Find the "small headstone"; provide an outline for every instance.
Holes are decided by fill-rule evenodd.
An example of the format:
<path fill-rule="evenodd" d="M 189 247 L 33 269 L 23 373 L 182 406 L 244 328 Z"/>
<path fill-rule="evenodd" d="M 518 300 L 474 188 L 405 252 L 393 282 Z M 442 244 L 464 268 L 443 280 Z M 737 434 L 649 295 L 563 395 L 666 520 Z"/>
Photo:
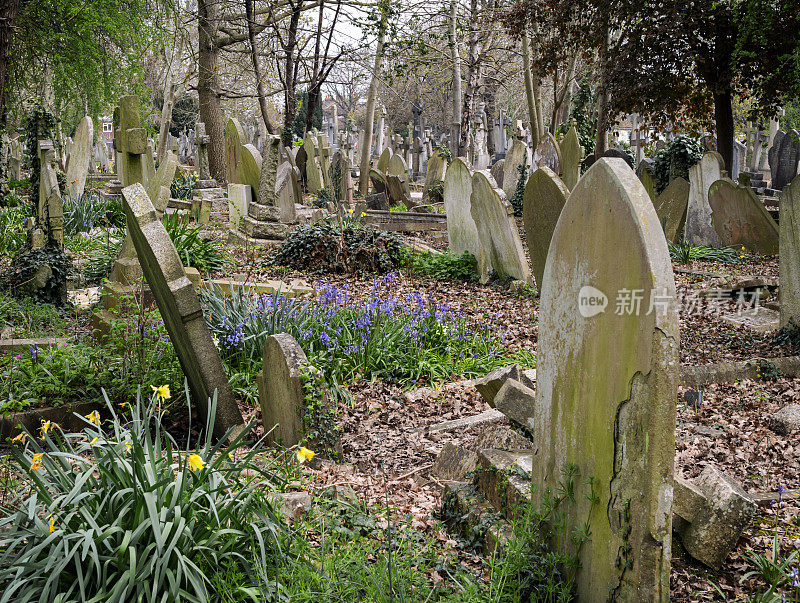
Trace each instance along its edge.
<path fill-rule="evenodd" d="M 502 188 L 507 198 L 511 198 L 515 192 L 519 178 L 518 166 L 528 163 L 528 149 L 524 142 L 514 138 L 505 160 L 503 170 L 504 171 Z"/>
<path fill-rule="evenodd" d="M 440 185 L 444 181 L 446 172 L 448 167 L 447 162 L 436 150 L 428 160 L 427 164 L 425 182 L 423 190 L 423 198 L 427 200 L 432 187 L 439 183 Z"/>
<path fill-rule="evenodd" d="M 600 159 L 592 165 L 569 196 L 551 241 L 540 300 L 536 395 L 533 431 L 538 449 L 531 470 L 535 504 L 540 504 L 546 492 L 557 492 L 566 465 L 574 463 L 581 478 L 575 478 L 575 502 L 564 509 L 565 530 L 568 534 L 588 522 L 592 537 L 581 545 L 576 582 L 577 600 L 614 599 L 625 601 L 669 600 L 671 541 L 671 508 L 674 465 L 679 332 L 674 279 L 666 241 L 657 227 L 656 211 L 637 177 L 621 159 Z M 603 297 L 617 299 L 617 310 L 596 302 Z M 590 478 L 593 501 L 588 500 Z M 555 543 L 561 551 L 565 543 Z"/>
<path fill-rule="evenodd" d="M 286 161 L 278 165 L 275 186 L 276 205 L 280 208 L 280 221 L 284 223 L 289 224 L 296 222 L 297 218 L 295 203 L 296 198 L 295 189 L 294 169 L 288 161 Z"/>
<path fill-rule="evenodd" d="M 776 190 L 781 190 L 794 179 L 798 172 L 798 164 L 800 161 L 800 132 L 792 128 L 781 138 L 776 157 L 777 165 L 772 172 L 772 188 Z"/>
<path fill-rule="evenodd" d="M 709 152 L 704 154 L 700 162 L 690 168 L 689 173 L 690 188 L 685 231 L 685 240 L 693 245 L 708 245 L 716 247 L 721 246 L 721 240 L 712 225 L 708 193 L 712 184 L 723 177 L 724 169 L 724 160 L 718 152 Z"/>
<path fill-rule="evenodd" d="M 538 168 L 547 167 L 557 175 L 561 173 L 562 158 L 560 149 L 558 143 L 551 133 L 547 133 L 534 151 L 533 160 L 533 165 Z"/>
<path fill-rule="evenodd" d="M 677 243 L 679 236 L 685 227 L 690 188 L 690 183 L 682 178 L 678 177 L 673 180 L 655 200 L 654 205 L 665 235 L 668 240 Z"/>
<path fill-rule="evenodd" d="M 771 173 L 774 174 L 778 168 L 778 158 L 781 142 L 786 133 L 779 129 L 775 133 L 772 140 L 772 145 L 769 149 L 767 154 L 768 156 L 768 163 Z"/>
<path fill-rule="evenodd" d="M 568 190 L 572 190 L 576 185 L 580 175 L 580 168 L 583 157 L 583 149 L 580 144 L 575 125 L 573 124 L 560 144 L 561 158 L 561 166 L 563 177 L 563 182 Z"/>
<path fill-rule="evenodd" d="M 242 219 L 248 215 L 248 209 L 251 193 L 249 185 L 237 184 L 228 184 L 228 203 L 229 221 L 234 228 L 238 228 Z"/>
<path fill-rule="evenodd" d="M 503 186 L 504 170 L 505 158 L 502 158 L 494 163 L 490 170 L 490 172 L 495 181 L 501 189 Z"/>
<path fill-rule="evenodd" d="M 86 115 L 80 122 L 76 130 L 68 167 L 66 172 L 67 188 L 71 199 L 76 200 L 80 199 L 84 192 L 86 180 L 92 158 L 92 145 L 94 133 L 92 118 Z"/>
<path fill-rule="evenodd" d="M 656 202 L 657 192 L 657 184 L 652 171 L 651 162 L 642 161 L 637 168 L 636 173 L 642 183 L 650 198 L 654 203 Z"/>
<path fill-rule="evenodd" d="M 241 428 L 243 420 L 231 387 L 206 322 L 196 293 L 185 271 L 177 252 L 144 187 L 138 183 L 123 189 L 124 207 L 128 226 L 145 276 L 159 309 L 193 396 L 192 402 L 200 408 L 202 419 L 207 419 L 210 399 L 216 395 L 217 401 L 213 433 L 219 439 L 231 429 Z"/>
<path fill-rule="evenodd" d="M 778 253 L 779 241 L 778 227 L 761 202 L 751 188 L 741 186 L 726 177 L 713 183 L 709 190 L 709 202 L 712 212 L 712 224 L 723 245 L 728 246 L 744 247 L 759 254 L 772 255 Z"/>
<path fill-rule="evenodd" d="M 544 167 L 536 170 L 529 178 L 525 187 L 523 201 L 523 218 L 533 274 L 537 286 L 541 292 L 544 271 L 551 239 L 560 215 L 570 191 L 557 175 L 550 168 Z"/>
<path fill-rule="evenodd" d="M 482 250 L 488 264 L 502 277 L 508 277 L 530 283 L 531 275 L 513 213 L 513 208 L 506 198 L 502 189 L 497 188 L 488 171 L 475 171 L 472 180 L 472 189 L 470 198 L 471 208 L 470 213 L 476 225 Z"/>

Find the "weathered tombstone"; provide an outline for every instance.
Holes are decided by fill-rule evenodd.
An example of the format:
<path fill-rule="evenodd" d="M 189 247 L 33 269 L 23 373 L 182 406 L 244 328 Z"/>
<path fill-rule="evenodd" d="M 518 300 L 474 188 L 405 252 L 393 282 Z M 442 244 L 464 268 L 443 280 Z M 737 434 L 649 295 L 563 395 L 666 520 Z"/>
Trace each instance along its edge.
<path fill-rule="evenodd" d="M 353 201 L 353 182 L 351 172 L 351 164 L 345 148 L 335 152 L 331 159 L 330 177 L 332 186 L 337 200 L 345 201 L 349 206 Z"/>
<path fill-rule="evenodd" d="M 737 180 L 741 171 L 746 167 L 746 161 L 747 149 L 746 145 L 734 139 L 733 144 L 733 153 L 731 171 L 731 179 Z"/>
<path fill-rule="evenodd" d="M 317 137 L 317 146 L 319 157 L 320 168 L 321 168 L 324 187 L 329 188 L 331 185 L 330 177 L 331 157 L 331 150 L 327 139 L 324 134 L 319 134 Z"/>
<path fill-rule="evenodd" d="M 520 165 L 527 164 L 528 158 L 528 149 L 524 142 L 515 138 L 504 161 L 503 173 L 504 171 L 502 188 L 507 198 L 511 198 L 515 192 L 519 178 L 519 174 L 518 169 Z"/>
<path fill-rule="evenodd" d="M 558 143 L 551 133 L 547 133 L 534 151 L 533 161 L 533 165 L 539 168 L 543 167 L 547 167 L 557 175 L 561 174 L 562 155 Z"/>
<path fill-rule="evenodd" d="M 445 178 L 446 172 L 448 168 L 447 161 L 438 151 L 434 151 L 433 155 L 428 159 L 424 186 L 423 191 L 423 198 L 428 199 L 431 189 L 438 184 L 441 185 Z"/>
<path fill-rule="evenodd" d="M 395 153 L 390 157 L 385 173 L 386 176 L 393 175 L 398 176 L 403 186 L 405 196 L 410 198 L 410 189 L 408 181 L 408 171 L 407 164 L 400 153 Z"/>
<path fill-rule="evenodd" d="M 629 154 L 622 150 L 617 148 L 612 148 L 605 151 L 602 155 L 602 157 L 609 158 L 619 158 L 624 160 L 632 170 L 634 167 L 633 160 Z"/>
<path fill-rule="evenodd" d="M 704 154 L 700 162 L 690 168 L 689 173 L 690 190 L 685 230 L 685 240 L 693 245 L 708 245 L 717 247 L 721 246 L 721 240 L 711 224 L 711 209 L 708 199 L 708 192 L 712 184 L 723 177 L 724 170 L 724 160 L 718 152 L 709 152 Z"/>
<path fill-rule="evenodd" d="M 287 160 L 278 166 L 275 186 L 276 204 L 280 210 L 280 221 L 288 224 L 293 223 L 297 220 L 295 204 L 295 188 L 294 169 Z"/>
<path fill-rule="evenodd" d="M 759 199 L 750 187 L 741 186 L 726 177 L 713 183 L 709 190 L 709 202 L 712 212 L 712 224 L 724 246 L 745 246 L 748 250 L 767 255 L 778 253 L 779 241 L 778 227 Z"/>
<path fill-rule="evenodd" d="M 645 162 L 644 160 L 637 166 L 636 172 L 650 199 L 654 202 L 656 201 L 657 191 L 657 184 L 654 176 L 652 172 L 652 161 Z"/>
<path fill-rule="evenodd" d="M 679 235 L 685 226 L 690 187 L 689 181 L 679 177 L 674 179 L 654 201 L 655 208 L 666 238 L 674 243 L 678 242 Z"/>
<path fill-rule="evenodd" d="M 235 118 L 230 118 L 227 123 L 225 131 L 226 177 L 228 183 L 245 184 L 249 185 L 254 193 L 258 193 L 262 159 L 260 154 L 253 145 L 243 143 L 245 135 L 241 125 Z"/>
<path fill-rule="evenodd" d="M 156 172 L 153 141 L 148 139 L 145 152 L 143 156 L 143 177 L 142 182 L 145 187 L 148 187 L 150 181 L 154 176 Z"/>
<path fill-rule="evenodd" d="M 257 200 L 261 205 L 270 206 L 276 206 L 276 186 L 278 165 L 281 163 L 280 152 L 281 141 L 279 136 L 275 135 L 269 135 L 264 148 L 262 159 Z"/>
<path fill-rule="evenodd" d="M 376 165 L 376 170 L 383 174 L 387 174 L 386 173 L 392 153 L 389 148 L 384 148 L 380 155 Z"/>
<path fill-rule="evenodd" d="M 671 510 L 674 466 L 679 333 L 674 281 L 669 253 L 652 204 L 632 170 L 620 159 L 600 159 L 585 173 L 569 197 L 552 238 L 541 291 L 536 393 L 534 421 L 537 449 L 533 457 L 532 482 L 540 487 L 532 494 L 536 505 L 549 493 L 557 494 L 567 466 L 574 466 L 575 500 L 564 508 L 565 534 L 573 534 L 587 523 L 592 536 L 581 544 L 576 582 L 577 600 L 668 601 L 671 551 Z M 623 304 L 620 312 L 604 306 L 608 298 L 630 293 L 634 305 Z M 575 552 L 573 540 L 566 537 L 553 545 Z"/>
<path fill-rule="evenodd" d="M 216 395 L 217 399 L 213 433 L 219 439 L 231 429 L 241 428 L 243 420 L 206 322 L 196 293 L 185 272 L 179 256 L 148 194 L 142 185 L 138 183 L 123 189 L 124 207 L 128 225 L 146 279 L 155 299 L 194 398 L 193 402 L 199 406 L 202 418 L 208 417 L 208 408 L 211 398 Z"/>
<path fill-rule="evenodd" d="M 208 144 L 210 144 L 210 136 L 206 134 L 205 123 L 197 121 L 196 126 L 197 158 L 196 163 L 198 170 L 198 176 L 200 180 L 206 180 L 210 179 L 210 173 L 208 157 Z"/>
<path fill-rule="evenodd" d="M 34 248 L 43 246 L 47 241 L 63 249 L 63 206 L 57 174 L 57 163 L 52 142 L 48 140 L 39 140 L 38 148 L 40 168 L 39 199 L 37 210 L 36 222 L 43 230 L 40 237 L 34 236 Z"/>
<path fill-rule="evenodd" d="M 786 133 L 778 128 L 772 137 L 772 145 L 769 149 L 767 154 L 768 158 L 768 164 L 772 175 L 777 171 L 778 165 L 778 153 L 780 148 L 780 144 Z"/>
<path fill-rule="evenodd" d="M 580 168 L 583 157 L 583 149 L 580 144 L 576 129 L 574 122 L 560 144 L 561 160 L 561 166 L 563 177 L 563 182 L 568 190 L 572 190 L 576 185 L 580 175 Z"/>
<path fill-rule="evenodd" d="M 315 138 L 311 133 L 307 133 L 304 139 L 303 147 L 306 153 L 306 176 L 309 193 L 316 194 L 324 187 L 324 183 L 320 160 L 319 152 L 317 148 Z"/>
<path fill-rule="evenodd" d="M 457 256 L 469 251 L 478 261 L 478 270 L 481 277 L 485 275 L 487 269 L 476 225 L 471 213 L 472 170 L 462 158 L 455 158 L 447 168 L 444 181 L 444 204 L 447 220 L 447 230 L 449 250 Z"/>
<path fill-rule="evenodd" d="M 491 167 L 490 172 L 495 181 L 501 189 L 503 186 L 504 171 L 505 157 L 495 162 L 493 166 Z"/>
<path fill-rule="evenodd" d="M 80 199 L 84 193 L 86 180 L 92 160 L 92 145 L 94 133 L 92 118 L 86 115 L 80 122 L 77 127 L 70 155 L 69 165 L 66 173 L 67 187 L 70 198 L 74 200 Z"/>
<path fill-rule="evenodd" d="M 529 177 L 524 190 L 523 205 L 523 217 L 532 270 L 537 288 L 541 291 L 546 260 L 552 236 L 570 191 L 557 175 L 549 167 L 543 167 L 538 169 Z"/>
<path fill-rule="evenodd" d="M 772 188 L 776 190 L 782 190 L 787 184 L 791 182 L 798 173 L 798 163 L 800 160 L 800 134 L 797 130 L 791 129 L 781 139 L 776 158 L 777 162 L 777 166 L 772 173 Z"/>
<path fill-rule="evenodd" d="M 472 189 L 470 197 L 470 213 L 476 225 L 482 250 L 488 264 L 502 277 L 509 277 L 527 283 L 531 283 L 531 275 L 513 213 L 513 208 L 506 198 L 505 194 L 495 183 L 488 171 L 475 171 L 472 180 Z"/>
<path fill-rule="evenodd" d="M 779 283 L 780 317 L 780 327 L 794 326 L 800 328 L 800 176 L 797 176 L 783 191 L 779 201 L 780 205 Z"/>
<path fill-rule="evenodd" d="M 23 156 L 21 144 L 19 138 L 10 141 L 9 157 L 8 166 L 10 180 L 19 181 L 21 178 L 21 169 Z"/>
<path fill-rule="evenodd" d="M 135 94 L 121 97 L 118 111 L 115 109 L 115 118 L 118 114 L 118 127 L 115 133 L 114 144 L 118 154 L 118 165 L 117 170 L 121 175 L 120 179 L 125 186 L 129 186 L 137 182 L 143 183 L 144 173 L 143 156 L 147 148 L 147 142 L 146 131 L 141 127 L 140 108 L 140 99 Z"/>
<path fill-rule="evenodd" d="M 238 228 L 242 219 L 248 215 L 248 210 L 251 194 L 249 185 L 237 184 L 233 183 L 228 185 L 228 207 L 229 221 L 234 228 Z"/>

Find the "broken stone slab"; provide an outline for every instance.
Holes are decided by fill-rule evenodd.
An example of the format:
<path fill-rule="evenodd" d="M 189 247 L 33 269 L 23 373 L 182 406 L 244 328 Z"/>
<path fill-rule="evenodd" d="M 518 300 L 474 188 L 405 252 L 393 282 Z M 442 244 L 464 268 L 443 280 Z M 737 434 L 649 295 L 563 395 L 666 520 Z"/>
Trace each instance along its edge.
<path fill-rule="evenodd" d="M 458 534 L 474 547 L 480 550 L 485 555 L 490 555 L 500 546 L 511 538 L 513 531 L 508 523 L 499 517 L 495 510 L 488 504 L 485 499 L 472 484 L 459 484 L 455 482 L 446 484 L 442 503 L 442 514 L 449 532 Z"/>
<path fill-rule="evenodd" d="M 510 451 L 531 450 L 535 447 L 532 442 L 509 427 L 504 425 L 494 425 L 485 430 L 477 439 L 473 447 L 477 451 L 491 448 L 501 450 Z"/>
<path fill-rule="evenodd" d="M 735 327 L 744 327 L 752 331 L 759 333 L 766 333 L 777 330 L 780 325 L 780 316 L 778 312 L 764 307 L 757 307 L 756 309 L 721 315 L 720 320 Z"/>
<path fill-rule="evenodd" d="M 486 449 L 478 452 L 478 462 L 479 470 L 476 475 L 476 488 L 484 495 L 491 506 L 498 512 L 510 519 L 518 517 L 530 503 L 531 497 L 531 473 L 533 461 L 533 452 L 514 452 L 492 449 Z"/>
<path fill-rule="evenodd" d="M 682 366 L 681 371 L 681 386 L 698 389 L 709 383 L 724 383 L 744 379 L 762 379 L 765 374 L 778 374 L 793 377 L 800 375 L 800 356 L 792 356 L 767 359 L 757 358 L 745 361 L 721 363 L 697 366 Z"/>
<path fill-rule="evenodd" d="M 712 466 L 707 466 L 697 480 L 693 483 L 679 477 L 675 479 L 673 490 L 673 529 L 678 535 L 686 551 L 695 559 L 714 569 L 721 567 L 728 555 L 735 547 L 743 531 L 751 521 L 757 510 L 756 504 L 736 482 Z"/>
<path fill-rule="evenodd" d="M 768 424 L 770 429 L 777 434 L 786 436 L 792 432 L 800 429 L 800 404 L 790 404 L 775 412 L 769 419 Z"/>
<path fill-rule="evenodd" d="M 504 419 L 505 415 L 499 411 L 494 409 L 490 409 L 479 414 L 463 418 L 440 423 L 429 426 L 425 426 L 412 430 L 411 434 L 453 431 L 459 429 L 466 429 L 480 424 Z"/>
<path fill-rule="evenodd" d="M 477 465 L 478 457 L 476 453 L 463 447 L 448 442 L 444 446 L 442 450 L 437 457 L 431 469 L 431 474 L 444 481 L 457 481 L 464 482 L 468 481 L 468 476 L 475 471 Z"/>
<path fill-rule="evenodd" d="M 800 490 L 796 489 L 791 490 L 785 490 L 781 492 L 763 492 L 751 494 L 751 498 L 759 508 L 770 507 L 780 501 L 787 503 L 797 504 L 800 500 Z"/>
<path fill-rule="evenodd" d="M 311 495 L 307 492 L 303 491 L 302 492 L 268 493 L 267 498 L 273 505 L 278 507 L 286 519 L 296 520 L 310 510 L 312 503 Z"/>
<path fill-rule="evenodd" d="M 61 346 L 69 346 L 70 338 L 30 338 L 16 339 L 12 338 L 10 339 L 0 339 L 0 351 L 11 354 L 29 351 L 33 348 L 41 348 Z"/>
<path fill-rule="evenodd" d="M 512 421 L 533 434 L 534 429 L 536 410 L 536 394 L 535 390 L 514 379 L 509 379 L 503 385 L 495 398 L 495 407 Z"/>
<path fill-rule="evenodd" d="M 529 369 L 523 370 L 517 363 L 496 369 L 485 376 L 475 380 L 475 387 L 489 406 L 495 407 L 494 401 L 497 394 L 504 383 L 509 379 L 513 379 L 522 383 L 531 389 L 535 389 L 536 373 L 536 369 Z"/>

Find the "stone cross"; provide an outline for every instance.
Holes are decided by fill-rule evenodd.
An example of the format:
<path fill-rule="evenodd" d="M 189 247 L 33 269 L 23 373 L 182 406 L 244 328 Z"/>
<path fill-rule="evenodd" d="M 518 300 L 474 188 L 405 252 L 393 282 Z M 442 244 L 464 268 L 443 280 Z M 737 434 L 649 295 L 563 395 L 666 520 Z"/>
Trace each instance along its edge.
<path fill-rule="evenodd" d="M 196 127 L 197 159 L 198 175 L 200 180 L 206 180 L 210 178 L 210 173 L 208 157 L 208 146 L 210 143 L 210 136 L 206 134 L 205 122 L 197 122 Z"/>
<path fill-rule="evenodd" d="M 330 168 L 331 148 L 325 135 L 320 133 L 317 137 L 318 143 L 316 150 L 322 172 L 323 180 L 323 185 L 326 187 L 330 187 Z"/>
<path fill-rule="evenodd" d="M 119 165 L 118 174 L 121 170 L 121 180 L 125 186 L 129 186 L 137 182 L 142 183 L 144 179 L 144 170 L 143 157 L 147 147 L 147 138 L 145 129 L 141 127 L 140 108 L 140 99 L 135 94 L 121 97 L 119 106 L 114 112 L 115 120 L 118 116 L 118 124 L 115 134 L 114 144 L 118 155 Z"/>
<path fill-rule="evenodd" d="M 43 236 L 40 240 L 43 244 L 45 240 L 53 243 L 63 250 L 63 205 L 58 181 L 56 168 L 57 164 L 52 141 L 48 140 L 38 140 L 38 149 L 40 170 L 39 197 L 36 222 L 43 231 Z"/>

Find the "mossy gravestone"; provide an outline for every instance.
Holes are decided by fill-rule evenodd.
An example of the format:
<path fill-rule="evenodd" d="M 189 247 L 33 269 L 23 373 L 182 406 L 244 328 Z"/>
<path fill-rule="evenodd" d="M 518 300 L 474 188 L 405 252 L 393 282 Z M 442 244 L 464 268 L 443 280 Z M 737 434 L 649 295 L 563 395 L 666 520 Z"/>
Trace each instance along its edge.
<path fill-rule="evenodd" d="M 792 324 L 800 328 L 800 176 L 797 176 L 784 190 L 780 200 L 780 229 L 779 274 L 780 323 L 781 327 L 786 327 Z"/>
<path fill-rule="evenodd" d="M 469 251 L 478 261 L 478 267 L 479 275 L 483 276 L 487 269 L 476 225 L 471 213 L 472 170 L 462 158 L 456 158 L 450 164 L 447 169 L 444 180 L 444 204 L 447 221 L 447 230 L 449 250 L 457 256 Z"/>
<path fill-rule="evenodd" d="M 243 184 L 249 185 L 253 193 L 258 194 L 262 160 L 261 155 L 252 144 L 244 144 L 244 131 L 237 119 L 229 118 L 225 130 L 226 177 L 228 183 Z"/>
<path fill-rule="evenodd" d="M 562 157 L 558 143 L 551 133 L 547 133 L 535 150 L 533 158 L 533 165 L 538 168 L 547 167 L 553 171 L 557 175 L 561 173 Z"/>
<path fill-rule="evenodd" d="M 92 147 L 94 132 L 92 118 L 86 115 L 77 126 L 66 173 L 67 187 L 71 199 L 76 200 L 80 199 L 84 193 L 86 181 L 92 159 Z"/>
<path fill-rule="evenodd" d="M 690 187 L 689 182 L 683 178 L 678 177 L 671 181 L 661 194 L 656 196 L 654 203 L 657 214 L 666 238 L 671 241 L 677 243 L 679 235 L 685 226 Z M 647 191 L 647 186 L 643 179 L 643 184 Z M 645 171 L 643 175 L 649 173 Z"/>
<path fill-rule="evenodd" d="M 307 133 L 304 138 L 303 148 L 306 154 L 306 177 L 309 194 L 317 194 L 324 185 L 322 170 L 321 168 L 319 151 L 316 145 L 316 137 L 311 133 Z"/>
<path fill-rule="evenodd" d="M 671 513 L 674 466 L 679 333 L 674 279 L 667 245 L 652 204 L 637 177 L 622 159 L 600 159 L 585 173 L 568 199 L 550 243 L 540 300 L 535 426 L 536 445 L 532 473 L 534 503 L 540 504 L 547 491 L 557 497 L 564 467 L 573 463 L 579 472 L 573 479 L 575 501 L 564 505 L 565 536 L 554 545 L 574 551 L 571 536 L 587 523 L 591 536 L 580 547 L 576 585 L 578 601 L 670 601 Z M 616 300 L 627 293 L 641 302 L 618 312 Z M 605 295 L 608 305 L 600 303 Z"/>
<path fill-rule="evenodd" d="M 557 175 L 547 167 L 543 167 L 536 170 L 529 178 L 525 187 L 523 201 L 523 218 L 533 274 L 537 286 L 541 292 L 544 271 L 551 239 L 560 215 L 570 191 Z"/>
<path fill-rule="evenodd" d="M 231 387 L 222 365 L 218 352 L 204 318 L 198 297 L 184 269 L 176 249 L 147 193 L 141 183 L 123 188 L 124 207 L 129 231 L 136 249 L 142 269 L 155 299 L 193 396 L 193 403 L 198 405 L 204 420 L 208 415 L 209 400 L 216 394 L 217 401 L 213 432 L 217 438 L 224 436 L 228 430 L 243 425 L 243 420 Z"/>
<path fill-rule="evenodd" d="M 712 225 L 719 236 L 722 244 L 726 246 L 742 246 L 759 254 L 772 255 L 778 253 L 779 241 L 778 227 L 759 199 L 750 187 L 741 186 L 726 177 L 712 184 L 709 190 L 709 202 L 712 212 Z"/>
<path fill-rule="evenodd" d="M 514 217 L 512 207 L 502 190 L 498 188 L 488 171 L 483 170 L 474 172 L 472 180 L 472 189 L 470 199 L 470 213 L 476 225 L 481 246 L 487 262 L 501 277 L 509 277 L 527 283 L 531 283 L 531 275 Z"/>
<path fill-rule="evenodd" d="M 685 240 L 693 245 L 721 246 L 721 240 L 711 224 L 711 208 L 709 204 L 708 193 L 712 184 L 723 177 L 725 164 L 721 155 L 716 152 L 709 152 L 704 154 L 700 162 L 690 168 L 689 175 L 690 189 L 685 230 Z"/>
<path fill-rule="evenodd" d="M 442 157 L 438 151 L 434 150 L 432 155 L 427 161 L 425 182 L 423 192 L 423 197 L 427 200 L 431 190 L 437 183 L 444 181 L 446 173 L 448 167 L 446 159 Z"/>
<path fill-rule="evenodd" d="M 519 178 L 519 174 L 518 169 L 520 165 L 527 164 L 528 160 L 528 149 L 524 142 L 518 139 L 514 139 L 506 157 L 503 168 L 503 181 L 502 188 L 507 198 L 510 198 L 515 192 Z"/>
<path fill-rule="evenodd" d="M 572 190 L 576 185 L 580 175 L 580 168 L 583 157 L 583 149 L 580 144 L 577 132 L 574 123 L 565 136 L 560 145 L 561 157 L 561 165 L 563 177 L 563 182 L 568 190 Z"/>

